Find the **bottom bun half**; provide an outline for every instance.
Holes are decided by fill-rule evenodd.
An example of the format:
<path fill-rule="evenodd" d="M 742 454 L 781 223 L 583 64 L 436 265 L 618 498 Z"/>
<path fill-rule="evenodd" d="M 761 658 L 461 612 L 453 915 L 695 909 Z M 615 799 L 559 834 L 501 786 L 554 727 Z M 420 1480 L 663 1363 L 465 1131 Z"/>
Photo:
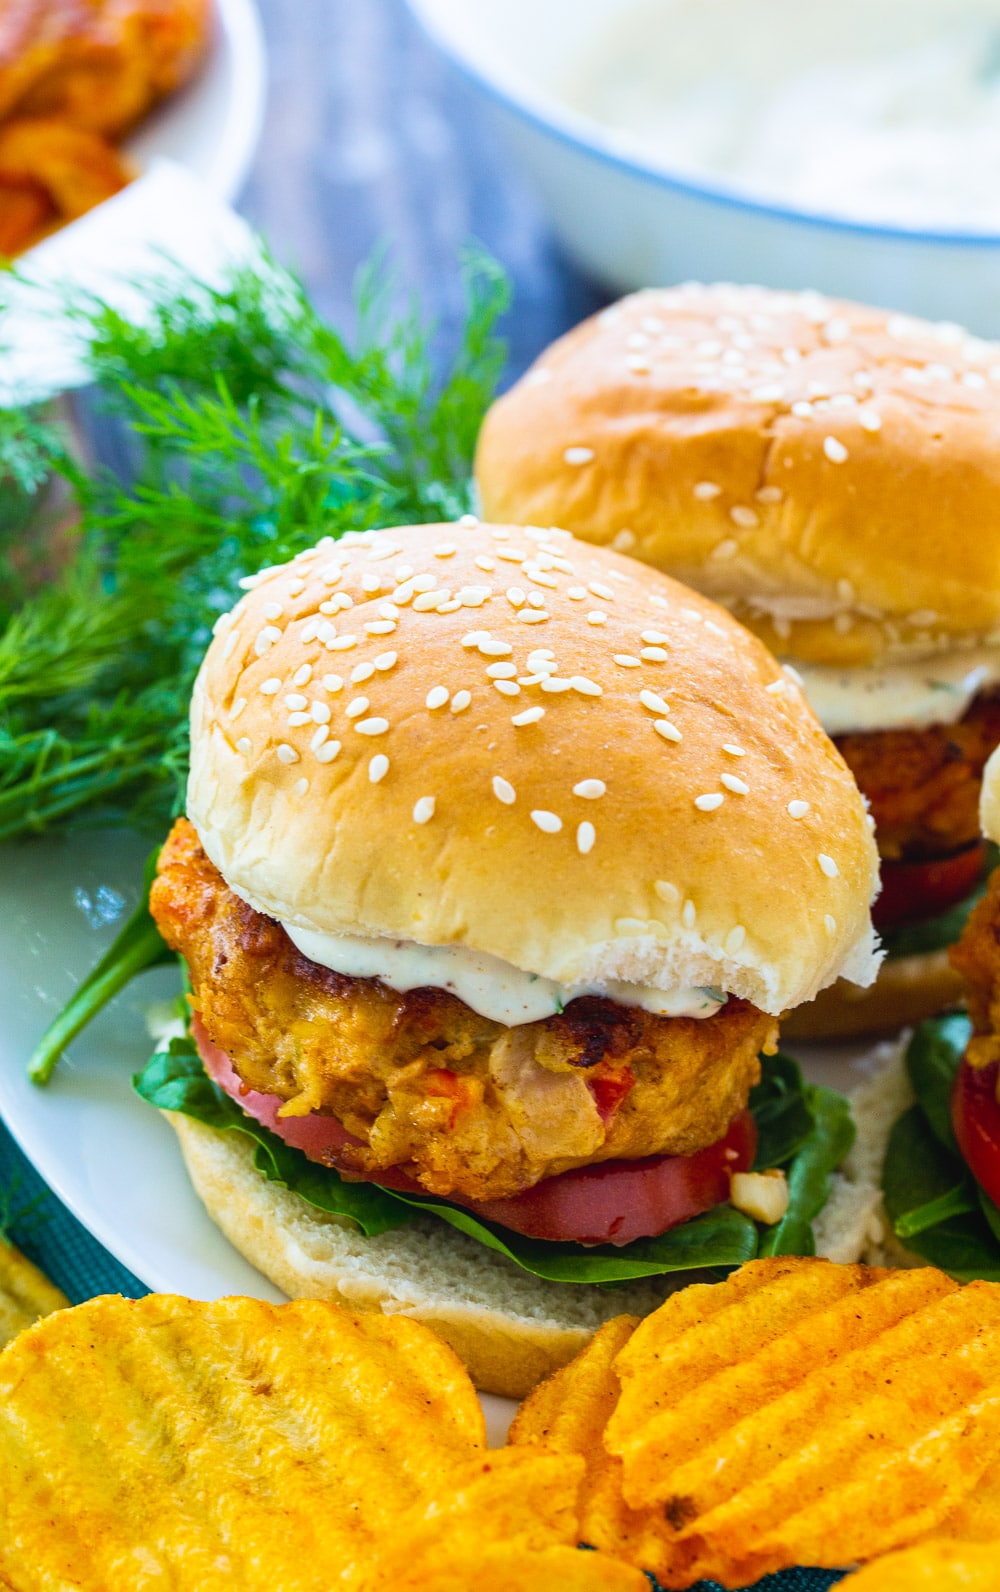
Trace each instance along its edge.
<path fill-rule="evenodd" d="M 951 965 L 947 948 L 939 951 L 890 959 L 883 963 L 875 983 L 867 989 L 840 980 L 813 1000 L 789 1013 L 781 1022 L 781 1038 L 795 1040 L 845 1039 L 890 1034 L 963 1003 L 964 984 Z"/>
<path fill-rule="evenodd" d="M 623 1313 L 646 1315 L 689 1276 L 671 1277 L 605 1290 L 595 1286 L 555 1283 L 536 1278 L 503 1257 L 439 1221 L 424 1218 L 371 1238 L 363 1236 L 351 1221 L 317 1210 L 296 1194 L 263 1179 L 254 1167 L 252 1144 L 241 1134 L 217 1131 L 181 1114 L 164 1113 L 177 1133 L 190 1178 L 207 1211 L 236 1249 L 290 1298 L 328 1299 L 353 1309 L 404 1314 L 432 1328 L 459 1354 L 480 1390 L 517 1399 L 574 1356 L 606 1320 Z"/>

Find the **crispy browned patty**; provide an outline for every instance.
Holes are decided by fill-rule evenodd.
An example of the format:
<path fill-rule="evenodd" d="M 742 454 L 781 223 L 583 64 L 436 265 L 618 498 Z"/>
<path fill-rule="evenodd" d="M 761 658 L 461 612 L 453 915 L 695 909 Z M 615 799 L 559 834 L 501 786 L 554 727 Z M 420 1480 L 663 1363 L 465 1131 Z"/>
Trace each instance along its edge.
<path fill-rule="evenodd" d="M 950 949 L 951 963 L 966 982 L 968 1008 L 974 1031 L 967 1053 L 972 1066 L 984 1067 L 1000 1059 L 1000 868 L 990 878 L 985 896 L 973 910 L 960 941 Z"/>
<path fill-rule="evenodd" d="M 691 1153 L 717 1141 L 742 1108 L 759 1073 L 758 1053 L 776 1042 L 775 1020 L 736 998 L 710 1019 L 663 1018 L 592 996 L 573 1001 L 562 1015 L 512 1029 L 479 1016 L 455 996 L 435 988 L 398 993 L 379 980 L 345 977 L 311 962 L 296 949 L 280 925 L 253 910 L 232 892 L 205 854 L 191 824 L 181 819 L 164 846 L 150 904 L 165 940 L 188 962 L 196 1005 L 210 1039 L 228 1053 L 247 1087 L 283 1097 L 293 1114 L 330 1113 L 364 1143 L 352 1156 L 357 1171 L 370 1175 L 400 1165 L 435 1194 L 481 1199 L 508 1197 L 553 1174 L 596 1161 Z"/>
<path fill-rule="evenodd" d="M 920 729 L 883 731 L 844 735 L 834 740 L 870 805 L 882 858 L 914 860 L 944 856 L 980 838 L 978 806 L 984 764 L 1000 741 L 1000 694 L 977 697 L 959 722 Z"/>

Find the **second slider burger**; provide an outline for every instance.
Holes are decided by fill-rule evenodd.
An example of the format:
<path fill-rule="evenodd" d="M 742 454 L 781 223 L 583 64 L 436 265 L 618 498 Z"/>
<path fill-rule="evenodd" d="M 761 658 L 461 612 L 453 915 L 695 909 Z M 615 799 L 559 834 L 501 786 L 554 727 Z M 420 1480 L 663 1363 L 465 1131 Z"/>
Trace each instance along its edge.
<path fill-rule="evenodd" d="M 175 1117 L 198 1188 L 231 1239 L 290 1293 L 316 1293 L 315 1255 L 326 1253 L 325 1291 L 352 1303 L 421 1313 L 450 1336 L 488 1387 L 522 1391 L 606 1314 L 652 1304 L 646 1284 L 577 1307 L 566 1284 L 527 1279 L 536 1290 L 514 1326 L 522 1274 L 496 1251 L 505 1232 L 537 1240 L 556 1279 L 563 1251 L 642 1243 L 728 1200 L 730 1173 L 752 1166 L 757 1132 L 746 1105 L 781 1015 L 842 975 L 869 982 L 878 964 L 868 906 L 878 879 L 875 848 L 857 786 L 800 693 L 759 642 L 719 608 L 665 577 L 557 532 L 475 524 L 383 530 L 328 542 L 263 575 L 218 627 L 194 691 L 188 812 L 164 846 L 150 906 L 164 936 L 188 963 L 196 1043 L 209 1077 L 251 1117 L 316 1165 L 316 1177 L 441 1202 L 486 1224 L 485 1249 L 438 1221 L 407 1259 L 284 1192 L 268 1200 L 253 1162 L 226 1159 L 233 1136 Z M 404 1296 L 421 1276 L 425 1308 Z M 658 1270 L 647 1251 L 632 1277 Z"/>
<path fill-rule="evenodd" d="M 592 542 L 614 546 L 689 583 L 733 612 L 800 674 L 808 698 L 868 797 L 884 869 L 875 918 L 889 953 L 877 983 L 868 994 L 843 986 L 795 1016 L 787 1032 L 813 1036 L 875 1031 L 926 1016 L 954 1002 L 961 986 L 947 959 L 986 872 L 977 811 L 981 771 L 1000 734 L 1000 349 L 950 325 L 933 325 L 819 295 L 693 284 L 629 297 L 562 338 L 489 413 L 481 438 L 476 471 L 486 514 L 526 522 L 560 524 Z"/>

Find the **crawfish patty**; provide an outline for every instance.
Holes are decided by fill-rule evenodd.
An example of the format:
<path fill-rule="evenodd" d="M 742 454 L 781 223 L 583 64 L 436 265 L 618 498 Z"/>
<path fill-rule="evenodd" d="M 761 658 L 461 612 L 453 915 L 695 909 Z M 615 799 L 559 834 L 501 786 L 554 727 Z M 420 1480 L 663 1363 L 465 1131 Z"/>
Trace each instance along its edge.
<path fill-rule="evenodd" d="M 204 852 L 192 824 L 180 819 L 162 851 L 150 909 L 167 943 L 184 957 L 190 971 L 194 1005 L 209 1039 L 227 1053 L 246 1088 L 281 1097 L 287 1115 L 333 1115 L 361 1144 L 342 1154 L 359 1174 L 373 1178 L 390 1167 L 402 1167 L 431 1193 L 480 1200 L 509 1197 L 548 1177 L 591 1162 L 693 1153 L 721 1139 L 759 1076 L 759 1052 L 775 1045 L 776 1022 L 734 997 L 709 1019 L 661 1017 L 599 997 L 580 997 L 552 1018 L 512 1028 L 480 1016 L 454 995 L 432 987 L 400 993 L 380 980 L 339 975 L 302 956 L 279 924 L 257 912 L 231 890 Z"/>

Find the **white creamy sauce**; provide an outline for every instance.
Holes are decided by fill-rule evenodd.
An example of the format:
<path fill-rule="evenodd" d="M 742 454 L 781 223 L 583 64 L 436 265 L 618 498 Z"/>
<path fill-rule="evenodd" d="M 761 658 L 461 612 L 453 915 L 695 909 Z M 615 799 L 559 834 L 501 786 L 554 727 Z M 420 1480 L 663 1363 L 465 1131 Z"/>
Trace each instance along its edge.
<path fill-rule="evenodd" d="M 978 649 L 974 651 L 952 652 L 904 664 L 874 668 L 835 669 L 794 661 L 794 670 L 814 711 L 829 735 L 903 728 L 925 728 L 935 724 L 953 724 L 962 717 L 977 694 L 1000 681 L 1000 650 Z"/>
<path fill-rule="evenodd" d="M 1000 7 L 995 0 L 658 0 L 631 0 L 569 83 L 557 86 L 564 99 L 613 130 L 618 142 L 688 178 L 725 182 L 765 201 L 862 220 L 918 227 L 996 229 L 1000 225 Z"/>
<path fill-rule="evenodd" d="M 665 1016 L 711 1017 L 726 1001 L 719 991 L 700 989 L 665 990 L 614 981 L 601 984 L 563 985 L 518 968 L 495 957 L 463 947 L 421 945 L 415 942 L 327 934 L 283 924 L 287 934 L 303 955 L 322 966 L 351 977 L 378 978 L 399 992 L 426 987 L 448 990 L 482 1016 L 510 1027 L 542 1020 L 560 1012 L 570 1001 L 584 995 L 601 995 L 621 1004 Z"/>

